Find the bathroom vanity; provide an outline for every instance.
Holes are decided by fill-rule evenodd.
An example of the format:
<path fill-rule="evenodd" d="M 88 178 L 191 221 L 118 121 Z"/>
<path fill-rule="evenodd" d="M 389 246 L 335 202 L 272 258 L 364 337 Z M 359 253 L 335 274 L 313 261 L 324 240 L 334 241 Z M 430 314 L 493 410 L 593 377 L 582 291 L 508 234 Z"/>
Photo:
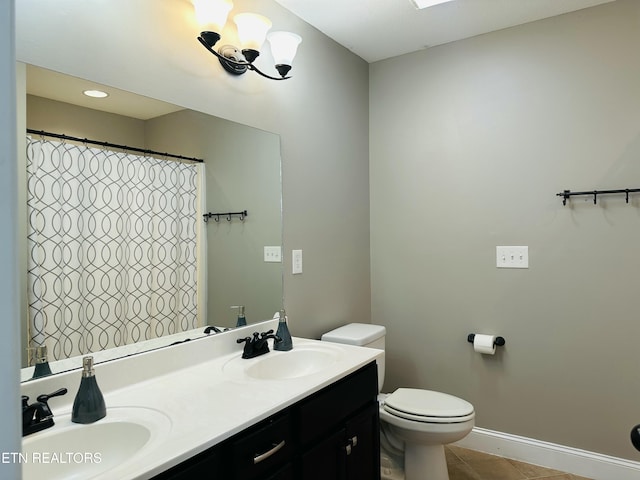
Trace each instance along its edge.
<path fill-rule="evenodd" d="M 377 368 L 374 362 L 366 366 L 316 393 L 279 412 L 223 442 L 155 477 L 158 480 L 190 480 L 194 478 L 218 478 L 227 480 L 287 480 L 301 477 L 306 480 L 329 479 L 372 480 L 380 476 L 379 451 L 379 426 L 377 397 Z"/>
<path fill-rule="evenodd" d="M 91 425 L 72 424 L 70 420 L 71 405 L 80 382 L 80 370 L 22 383 L 22 393 L 32 398 L 66 386 L 68 395 L 51 399 L 50 406 L 56 423 L 53 427 L 23 438 L 23 478 L 65 478 L 72 474 L 101 479 L 180 479 L 207 478 L 228 480 L 335 479 L 374 479 L 380 476 L 376 361 L 383 353 L 379 350 L 294 338 L 294 349 L 288 352 L 272 351 L 259 357 L 247 360 L 241 358 L 242 346 L 236 343 L 236 339 L 273 328 L 276 322 L 265 322 L 163 349 L 96 365 L 95 374 L 107 405 L 107 417 Z M 43 465 L 31 460 L 40 452 L 70 453 L 98 454 L 100 461 Z"/>

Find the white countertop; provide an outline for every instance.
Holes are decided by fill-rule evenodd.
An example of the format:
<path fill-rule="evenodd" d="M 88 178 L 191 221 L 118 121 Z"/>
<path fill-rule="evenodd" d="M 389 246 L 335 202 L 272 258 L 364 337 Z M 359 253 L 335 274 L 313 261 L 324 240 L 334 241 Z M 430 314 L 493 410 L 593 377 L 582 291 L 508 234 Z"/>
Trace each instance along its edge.
<path fill-rule="evenodd" d="M 138 454 L 115 469 L 95 478 L 148 479 L 172 467 L 331 384 L 381 356 L 382 350 L 327 343 L 293 337 L 294 349 L 290 352 L 273 351 L 263 356 L 248 360 L 240 359 L 243 346 L 236 343 L 236 339 L 249 335 L 253 330 L 264 331 L 274 326 L 270 322 L 256 326 L 250 326 L 159 350 L 96 365 L 96 378 L 104 394 L 108 418 L 110 409 L 122 407 L 142 407 L 160 412 L 168 418 L 166 436 L 151 440 Z M 321 344 L 322 348 L 337 352 L 335 361 L 317 372 L 288 379 L 266 380 L 246 377 L 241 372 L 243 365 L 248 366 L 269 356 L 285 355 L 315 344 Z M 64 386 L 70 390 L 66 396 L 50 399 L 50 405 L 55 417 L 60 417 L 58 424 L 50 429 L 31 435 L 27 439 L 64 427 L 65 415 L 71 412 L 72 403 L 80 381 L 79 370 L 25 383 L 22 390 L 33 399 L 40 393 L 49 393 Z"/>

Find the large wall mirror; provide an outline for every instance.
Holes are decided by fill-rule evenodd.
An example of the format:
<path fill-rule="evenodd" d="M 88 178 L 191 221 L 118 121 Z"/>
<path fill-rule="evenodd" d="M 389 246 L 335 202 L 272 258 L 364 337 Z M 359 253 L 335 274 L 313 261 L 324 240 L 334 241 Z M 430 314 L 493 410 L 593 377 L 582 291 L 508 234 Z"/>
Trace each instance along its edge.
<path fill-rule="evenodd" d="M 233 306 L 242 306 L 248 324 L 270 319 L 282 308 L 283 288 L 282 262 L 274 261 L 272 253 L 265 257 L 265 247 L 282 248 L 282 201 L 280 139 L 278 135 L 137 95 L 33 66 L 27 65 L 22 78 L 26 99 L 23 115 L 28 129 L 204 159 L 204 171 L 197 181 L 198 201 L 197 223 L 191 234 L 197 236 L 198 254 L 198 322 L 195 328 L 184 331 L 165 331 L 158 335 L 137 335 L 138 342 L 82 353 L 92 353 L 98 361 L 169 345 L 175 342 L 202 336 L 207 326 L 217 327 L 210 334 L 234 328 L 239 313 Z M 22 318 L 23 381 L 33 376 L 34 349 L 39 345 L 33 339 L 31 319 Z M 53 373 L 79 367 L 76 355 L 64 360 L 62 350 L 58 347 L 55 359 L 49 359 Z M 30 138 L 56 145 L 67 141 L 32 133 Z M 102 90 L 109 94 L 105 99 L 90 98 L 82 94 L 86 90 Z M 30 229 L 26 205 L 20 205 L 20 215 Z M 204 219 L 205 213 L 222 214 L 245 211 L 246 215 L 219 215 Z M 81 249 L 86 246 L 75 240 L 66 248 Z M 173 282 L 172 278 L 162 277 L 160 289 Z M 63 320 L 64 308 L 56 316 L 55 321 Z M 20 165 L 26 165 L 29 161 L 25 152 Z M 61 156 L 61 162 L 71 162 L 71 157 Z M 27 258 L 33 253 L 24 251 L 22 257 Z M 118 317 L 117 309 L 107 315 Z M 33 173 L 24 173 L 26 182 Z M 159 157 L 162 162 L 176 162 Z M 81 148 L 83 142 L 74 142 Z M 102 288 L 95 284 L 92 289 Z"/>

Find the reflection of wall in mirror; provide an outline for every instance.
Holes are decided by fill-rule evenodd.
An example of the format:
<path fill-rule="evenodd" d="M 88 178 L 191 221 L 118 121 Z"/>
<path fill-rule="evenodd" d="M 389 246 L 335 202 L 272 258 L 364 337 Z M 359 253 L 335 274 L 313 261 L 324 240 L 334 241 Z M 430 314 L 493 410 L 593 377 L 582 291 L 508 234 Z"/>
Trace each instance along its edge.
<path fill-rule="evenodd" d="M 27 127 L 80 137 L 204 158 L 207 170 L 205 189 L 207 193 L 207 208 L 211 211 L 226 211 L 230 208 L 248 209 L 249 215 L 244 224 L 237 219 L 230 223 L 223 219 L 218 225 L 212 221 L 205 229 L 208 240 L 208 280 L 206 296 L 208 308 L 206 324 L 235 326 L 235 314 L 229 307 L 236 304 L 246 305 L 249 322 L 270 318 L 282 306 L 282 275 L 281 264 L 263 263 L 262 258 L 263 245 L 281 245 L 281 201 L 279 136 L 192 111 L 185 110 L 144 121 L 28 95 L 27 108 Z M 23 367 L 27 359 L 23 353 Z M 26 343 L 26 332 L 21 336 Z"/>
<path fill-rule="evenodd" d="M 282 265 L 278 263 L 264 263 L 263 258 L 263 246 L 282 245 L 280 155 L 279 137 L 274 134 L 190 110 L 183 110 L 155 118 L 147 123 L 147 138 L 153 148 L 163 151 L 172 148 L 191 156 L 204 158 L 206 163 L 206 205 L 209 212 L 235 212 L 247 210 L 248 215 L 244 222 L 235 217 L 230 222 L 223 218 L 218 222 L 212 219 L 206 225 L 208 277 L 207 300 L 207 324 L 234 326 L 237 313 L 231 309 L 231 305 L 244 305 L 247 321 L 251 323 L 268 319 L 282 307 Z"/>

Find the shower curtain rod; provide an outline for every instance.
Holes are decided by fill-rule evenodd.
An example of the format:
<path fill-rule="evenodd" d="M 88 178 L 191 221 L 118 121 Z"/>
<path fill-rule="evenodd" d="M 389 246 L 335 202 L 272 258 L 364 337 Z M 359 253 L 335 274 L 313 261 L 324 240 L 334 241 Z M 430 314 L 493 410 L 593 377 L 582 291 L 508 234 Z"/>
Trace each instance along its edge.
<path fill-rule="evenodd" d="M 204 160 L 198 158 L 166 153 L 145 149 L 143 149 L 110 143 L 92 140 L 60 134 L 48 132 L 41 130 L 27 129 L 27 133 L 56 138 L 65 140 L 69 140 L 89 144 L 96 145 L 104 147 L 113 148 L 146 154 L 166 157 L 203 163 Z"/>

